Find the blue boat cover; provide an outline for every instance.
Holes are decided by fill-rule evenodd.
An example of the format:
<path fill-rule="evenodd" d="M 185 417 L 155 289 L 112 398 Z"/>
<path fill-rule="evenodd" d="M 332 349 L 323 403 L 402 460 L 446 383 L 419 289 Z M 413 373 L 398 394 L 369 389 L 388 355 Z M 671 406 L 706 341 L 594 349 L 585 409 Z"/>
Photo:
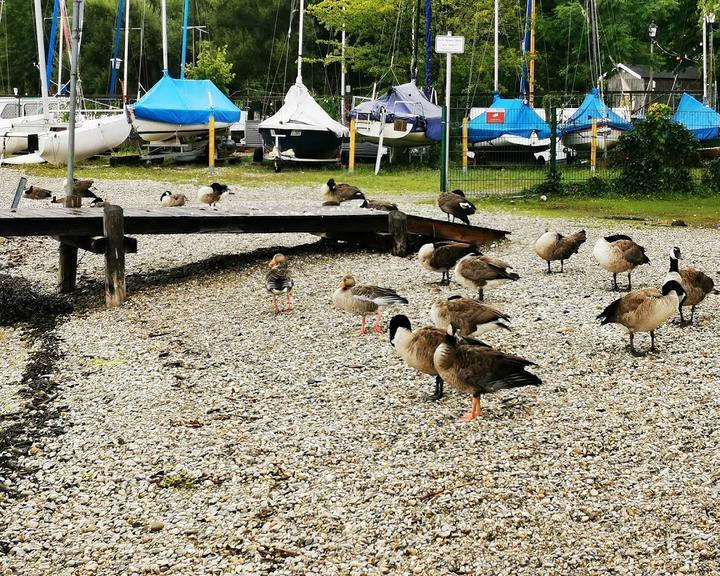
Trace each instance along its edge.
<path fill-rule="evenodd" d="M 683 93 L 678 106 L 672 118 L 674 121 L 683 125 L 694 134 L 698 141 L 720 138 L 720 114 L 703 104 L 687 93 Z"/>
<path fill-rule="evenodd" d="M 468 138 L 470 142 L 481 142 L 490 141 L 505 135 L 510 135 L 529 138 L 535 133 L 538 139 L 550 138 L 550 129 L 547 123 L 527 104 L 521 99 L 503 99 L 497 92 L 493 98 L 492 105 L 484 112 L 468 121 Z"/>
<path fill-rule="evenodd" d="M 435 141 L 440 141 L 442 134 L 442 109 L 428 100 L 413 81 L 405 84 L 393 87 L 383 96 L 374 100 L 363 102 L 350 111 L 350 117 L 358 119 L 358 113 L 364 116 L 368 115 L 371 120 L 379 121 L 381 117 L 381 108 L 386 110 L 385 122 L 393 122 L 396 118 L 408 120 L 412 120 L 419 129 L 425 132 L 428 138 Z"/>
<path fill-rule="evenodd" d="M 136 117 L 143 119 L 182 125 L 193 124 L 208 124 L 212 114 L 217 122 L 235 123 L 240 119 L 240 109 L 236 106 L 209 80 L 174 79 L 166 74 L 134 105 L 134 112 Z"/>
<path fill-rule="evenodd" d="M 632 129 L 632 125 L 617 114 L 603 102 L 597 88 L 593 88 L 589 94 L 587 94 L 582 104 L 576 111 L 560 129 L 561 134 L 583 131 L 592 128 L 592 120 L 596 118 L 598 127 L 610 127 L 618 130 L 625 131 Z"/>

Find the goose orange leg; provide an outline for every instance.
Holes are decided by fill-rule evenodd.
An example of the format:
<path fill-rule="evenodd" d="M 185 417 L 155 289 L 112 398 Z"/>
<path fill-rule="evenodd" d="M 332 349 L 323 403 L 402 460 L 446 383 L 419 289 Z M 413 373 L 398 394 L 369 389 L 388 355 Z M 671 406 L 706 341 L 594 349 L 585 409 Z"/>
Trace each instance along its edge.
<path fill-rule="evenodd" d="M 457 420 L 461 422 L 466 422 L 471 420 L 482 415 L 481 403 L 479 397 L 473 397 L 470 411 L 461 417 Z"/>
<path fill-rule="evenodd" d="M 285 310 L 286 311 L 290 311 L 294 309 L 292 299 L 291 293 L 287 291 L 287 304 Z"/>
<path fill-rule="evenodd" d="M 361 335 L 365 335 L 367 330 L 366 329 L 366 317 L 362 315 L 361 329 L 360 333 Z"/>
<path fill-rule="evenodd" d="M 378 311 L 376 315 L 376 317 L 375 321 L 372 326 L 373 331 L 377 333 L 382 333 L 383 331 L 381 323 L 381 316 L 382 312 Z"/>
<path fill-rule="evenodd" d="M 277 299 L 275 294 L 272 294 L 272 307 L 273 311 L 277 314 L 280 311 L 278 306 L 277 303 Z"/>

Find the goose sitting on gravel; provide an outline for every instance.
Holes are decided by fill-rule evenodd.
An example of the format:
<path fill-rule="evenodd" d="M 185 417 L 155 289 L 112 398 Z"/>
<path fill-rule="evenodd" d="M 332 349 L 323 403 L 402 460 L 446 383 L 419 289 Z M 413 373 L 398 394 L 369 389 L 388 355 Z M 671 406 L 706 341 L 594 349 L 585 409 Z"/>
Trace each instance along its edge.
<path fill-rule="evenodd" d="M 461 285 L 474 290 L 478 290 L 478 299 L 483 302 L 484 296 L 484 289 L 494 287 L 510 281 L 518 281 L 519 275 L 513 272 L 508 272 L 508 269 L 513 267 L 501 260 L 484 256 L 478 253 L 472 253 L 460 259 L 455 266 L 454 271 L 457 280 Z"/>
<path fill-rule="evenodd" d="M 52 192 L 46 189 L 36 186 L 31 186 L 23 191 L 23 196 L 26 198 L 35 200 L 39 200 L 49 198 L 52 196 Z"/>
<path fill-rule="evenodd" d="M 400 357 L 411 367 L 423 373 L 436 377 L 434 393 L 428 398 L 432 400 L 439 400 L 443 395 L 443 382 L 434 365 L 433 359 L 436 348 L 444 341 L 445 331 L 431 327 L 424 327 L 412 331 L 410 320 L 404 315 L 397 315 L 390 319 L 389 330 L 390 342 Z"/>
<path fill-rule="evenodd" d="M 228 186 L 224 184 L 214 182 L 210 185 L 200 187 L 197 192 L 197 198 L 199 202 L 206 204 L 214 207 L 224 193 L 228 192 Z"/>
<path fill-rule="evenodd" d="M 664 282 L 671 280 L 675 280 L 682 286 L 686 293 L 686 297 L 679 308 L 680 318 L 681 325 L 693 324 L 695 307 L 704 300 L 707 295 L 714 291 L 714 281 L 703 272 L 690 268 L 679 269 L 678 262 L 682 257 L 679 247 L 672 247 L 670 254 L 670 266 L 669 271 L 665 277 Z M 686 306 L 691 306 L 691 316 L 688 322 L 684 321 L 682 307 Z"/>
<path fill-rule="evenodd" d="M 397 294 L 395 290 L 371 285 L 356 285 L 354 278 L 349 274 L 342 278 L 337 290 L 333 293 L 333 303 L 335 307 L 353 313 L 361 315 L 362 319 L 361 328 L 361 334 L 366 334 L 366 315 L 376 312 L 376 318 L 372 326 L 373 332 L 382 333 L 381 319 L 382 313 L 385 307 L 396 304 L 408 304 L 408 300 Z"/>
<path fill-rule="evenodd" d="M 601 325 L 612 323 L 621 324 L 629 334 L 630 340 L 629 349 L 633 355 L 640 355 L 634 347 L 634 332 L 649 332 L 651 337 L 651 351 L 656 351 L 654 343 L 654 331 L 677 312 L 686 294 L 681 284 L 674 280 L 669 280 L 663 285 L 661 290 L 650 288 L 633 291 L 614 301 L 603 310 L 597 317 L 601 321 Z"/>
<path fill-rule="evenodd" d="M 510 317 L 496 309 L 476 300 L 455 295 L 445 300 L 438 300 L 433 303 L 431 310 L 431 318 L 436 327 L 445 331 L 451 326 L 455 327 L 459 336 L 476 338 L 487 332 L 497 328 L 501 328 L 510 331 Z"/>
<path fill-rule="evenodd" d="M 330 178 L 327 182 L 321 186 L 321 192 L 323 195 L 323 200 L 326 205 L 332 205 L 351 200 L 364 200 L 365 198 L 364 194 L 357 187 L 344 183 L 337 184 L 333 178 Z"/>
<path fill-rule="evenodd" d="M 376 210 L 389 212 L 394 211 L 399 209 L 396 204 L 388 201 L 375 199 L 366 199 L 360 205 L 361 208 L 364 208 Z"/>
<path fill-rule="evenodd" d="M 437 203 L 441 210 L 447 214 L 448 222 L 450 219 L 452 215 L 453 221 L 457 218 L 469 226 L 470 222 L 468 216 L 476 213 L 476 206 L 466 199 L 462 190 L 457 189 L 450 192 L 441 193 L 438 197 Z"/>
<path fill-rule="evenodd" d="M 270 270 L 266 274 L 265 278 L 266 282 L 266 289 L 271 293 L 273 309 L 276 314 L 280 312 L 276 299 L 278 294 L 286 294 L 286 306 L 283 311 L 288 311 L 293 310 L 293 306 L 291 293 L 294 283 L 289 270 L 286 256 L 280 253 L 276 253 L 269 263 Z"/>
<path fill-rule="evenodd" d="M 176 193 L 174 194 L 167 190 L 162 193 L 160 199 L 160 203 L 161 207 L 180 207 L 185 205 L 187 198 L 184 194 Z"/>
<path fill-rule="evenodd" d="M 631 279 L 631 271 L 635 269 L 638 265 L 646 264 L 650 262 L 645 253 L 645 248 L 635 243 L 628 235 L 613 235 L 605 237 L 601 237 L 596 243 L 593 250 L 593 254 L 601 266 L 606 270 L 613 273 L 613 290 L 619 290 L 617 282 L 617 273 L 628 272 L 628 291 L 632 290 Z"/>
<path fill-rule="evenodd" d="M 461 391 L 472 395 L 471 410 L 460 419 L 460 421 L 469 421 L 481 415 L 480 395 L 490 393 L 505 389 L 531 385 L 536 386 L 542 384 L 540 378 L 524 369 L 535 364 L 518 356 L 504 353 L 489 347 L 481 346 L 463 346 L 450 327 L 444 337 L 444 341 L 435 350 L 433 361 L 440 377 L 447 383 Z"/>
<path fill-rule="evenodd" d="M 580 247 L 586 240 L 586 233 L 584 229 L 568 236 L 564 236 L 556 232 L 548 231 L 537 239 L 534 246 L 535 251 L 541 259 L 547 260 L 548 274 L 552 273 L 550 262 L 560 260 L 561 264 L 560 274 L 564 271 L 564 260 L 569 258 L 574 254 L 578 253 Z"/>
<path fill-rule="evenodd" d="M 426 269 L 432 272 L 439 272 L 442 274 L 441 285 L 449 285 L 450 281 L 450 271 L 455 265 L 459 259 L 468 254 L 477 250 L 475 247 L 470 244 L 461 242 L 437 242 L 424 244 L 418 252 L 418 258 L 422 266 Z"/>

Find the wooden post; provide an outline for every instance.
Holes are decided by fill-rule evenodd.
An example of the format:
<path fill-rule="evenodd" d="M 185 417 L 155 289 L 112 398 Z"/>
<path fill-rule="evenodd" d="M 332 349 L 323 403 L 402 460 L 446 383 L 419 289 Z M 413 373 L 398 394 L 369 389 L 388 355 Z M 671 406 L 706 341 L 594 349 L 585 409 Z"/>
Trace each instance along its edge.
<path fill-rule="evenodd" d="M 389 213 L 389 231 L 393 238 L 392 255 L 404 257 L 407 253 L 407 217 L 405 213 L 398 210 L 394 210 Z"/>
<path fill-rule="evenodd" d="M 349 150 L 348 173 L 353 175 L 355 167 L 355 158 L 356 136 L 356 121 L 353 117 L 350 122 L 350 133 Z"/>
<path fill-rule="evenodd" d="M 58 286 L 61 293 L 70 293 L 74 291 L 76 287 L 77 259 L 78 253 L 78 248 L 74 246 L 62 242 L 62 237 L 60 237 L 59 252 L 59 267 Z"/>
<path fill-rule="evenodd" d="M 209 134 L 208 153 L 209 171 L 211 175 L 214 174 L 215 160 L 215 122 L 214 115 L 211 115 L 209 125 Z"/>
<path fill-rule="evenodd" d="M 80 195 L 74 194 L 72 188 L 72 184 L 68 185 L 70 192 L 66 196 L 64 200 L 64 206 L 67 208 L 81 208 L 82 197 Z"/>
<path fill-rule="evenodd" d="M 121 305 L 124 301 L 126 293 L 124 237 L 124 217 L 122 207 L 114 205 L 105 205 L 104 210 L 103 224 L 105 237 L 107 242 L 105 255 L 106 269 L 106 307 L 116 307 Z"/>
<path fill-rule="evenodd" d="M 468 118 L 464 117 L 462 121 L 462 152 L 463 172 L 466 173 L 468 168 Z"/>

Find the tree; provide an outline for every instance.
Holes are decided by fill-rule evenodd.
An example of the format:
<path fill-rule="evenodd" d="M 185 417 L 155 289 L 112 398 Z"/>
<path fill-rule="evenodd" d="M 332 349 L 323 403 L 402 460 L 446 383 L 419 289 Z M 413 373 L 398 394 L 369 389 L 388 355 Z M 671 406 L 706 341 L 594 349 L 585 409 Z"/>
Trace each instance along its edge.
<path fill-rule="evenodd" d="M 199 56 L 195 65 L 191 64 L 186 64 L 186 77 L 190 79 L 207 79 L 212 81 L 219 89 L 227 94 L 229 87 L 236 74 L 232 70 L 232 64 L 227 61 L 227 44 L 221 48 L 212 46 L 209 42 L 203 42 Z"/>

